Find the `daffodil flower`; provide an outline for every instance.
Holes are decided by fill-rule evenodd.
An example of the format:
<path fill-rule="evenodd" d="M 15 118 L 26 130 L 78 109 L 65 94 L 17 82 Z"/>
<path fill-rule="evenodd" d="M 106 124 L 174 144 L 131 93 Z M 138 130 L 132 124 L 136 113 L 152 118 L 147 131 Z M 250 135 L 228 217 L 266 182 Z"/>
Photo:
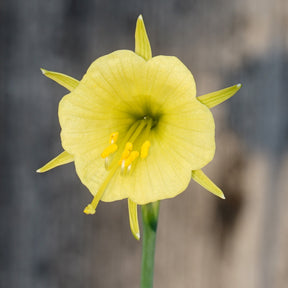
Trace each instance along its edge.
<path fill-rule="evenodd" d="M 215 152 L 215 126 L 213 117 L 209 109 L 221 103 L 235 94 L 241 86 L 240 84 L 196 98 L 196 85 L 192 74 L 178 58 L 169 56 L 152 56 L 149 41 L 141 14 L 137 20 L 135 36 L 135 52 L 127 50 L 120 50 L 99 58 L 93 62 L 80 82 L 64 74 L 42 70 L 43 74 L 68 89 L 70 93 L 62 98 L 59 105 L 59 117 L 61 128 L 61 138 L 64 152 L 36 171 L 45 172 L 57 166 L 74 161 L 77 173 L 82 182 L 94 196 L 93 201 L 83 210 L 87 214 L 94 214 L 100 200 L 109 202 L 128 198 L 130 226 L 133 234 L 138 240 L 140 236 L 137 215 L 137 206 L 163 199 L 174 197 L 185 190 L 192 178 L 207 190 L 224 199 L 224 193 L 200 170 L 212 160 Z"/>

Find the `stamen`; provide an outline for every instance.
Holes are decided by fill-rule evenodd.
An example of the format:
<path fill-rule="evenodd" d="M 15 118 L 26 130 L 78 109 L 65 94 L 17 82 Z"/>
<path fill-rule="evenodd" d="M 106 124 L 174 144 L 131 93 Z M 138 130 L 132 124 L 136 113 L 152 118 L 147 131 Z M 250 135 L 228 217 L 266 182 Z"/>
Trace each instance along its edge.
<path fill-rule="evenodd" d="M 110 157 L 109 156 L 105 158 L 105 169 L 108 170 L 109 168 L 110 161 Z"/>
<path fill-rule="evenodd" d="M 121 175 L 123 175 L 125 171 L 125 160 L 121 160 L 123 161 L 119 164 L 121 164 Z"/>
<path fill-rule="evenodd" d="M 112 144 L 116 143 L 118 139 L 119 133 L 120 132 L 113 132 L 110 136 L 110 138 L 109 143 Z"/>
<path fill-rule="evenodd" d="M 125 160 L 124 159 L 125 163 L 125 167 L 127 167 L 131 165 L 133 161 L 134 161 L 138 158 L 139 154 L 139 152 L 137 151 L 132 151 L 128 158 Z"/>
<path fill-rule="evenodd" d="M 145 121 L 141 121 L 139 125 L 129 140 L 132 143 L 136 140 L 143 130 L 148 123 L 152 121 L 150 121 L 145 119 Z"/>
<path fill-rule="evenodd" d="M 110 144 L 109 146 L 105 148 L 103 152 L 101 153 L 101 157 L 104 158 L 108 157 L 108 156 L 116 151 L 117 151 L 118 147 L 115 143 L 114 144 Z"/>
<path fill-rule="evenodd" d="M 131 170 L 132 166 L 132 164 L 130 164 L 127 168 L 127 174 L 129 174 Z"/>
<path fill-rule="evenodd" d="M 142 122 L 136 121 L 130 128 L 126 135 L 125 135 L 124 139 L 122 139 L 120 144 L 119 145 L 119 150 L 125 149 L 124 148 L 124 144 L 127 143 L 127 142 L 136 131 L 138 126 L 139 127 L 141 123 Z M 105 169 L 108 170 L 110 166 L 111 167 L 114 167 L 115 165 L 117 166 L 122 163 L 119 163 L 119 158 L 121 159 L 123 158 L 118 157 L 114 157 L 113 161 L 110 156 L 106 161 L 107 168 Z M 113 133 L 114 134 L 113 132 L 111 135 L 111 137 Z M 117 133 L 119 132 L 114 132 Z M 132 152 L 132 149 L 131 150 Z"/>
<path fill-rule="evenodd" d="M 133 144 L 131 142 L 127 142 L 125 146 L 125 148 L 122 154 L 121 161 L 120 159 L 121 163 L 123 159 L 124 160 L 128 158 L 133 148 Z"/>
<path fill-rule="evenodd" d="M 124 159 L 119 163 L 121 166 L 121 170 L 120 172 L 122 176 L 124 176 L 128 173 L 130 173 L 132 165 L 132 162 L 136 160 L 139 156 L 139 152 L 137 151 L 132 151 L 129 156 L 128 158 Z"/>
<path fill-rule="evenodd" d="M 145 159 L 148 155 L 148 152 L 151 145 L 151 142 L 147 140 L 148 141 L 146 141 L 142 144 L 141 151 L 141 159 Z"/>

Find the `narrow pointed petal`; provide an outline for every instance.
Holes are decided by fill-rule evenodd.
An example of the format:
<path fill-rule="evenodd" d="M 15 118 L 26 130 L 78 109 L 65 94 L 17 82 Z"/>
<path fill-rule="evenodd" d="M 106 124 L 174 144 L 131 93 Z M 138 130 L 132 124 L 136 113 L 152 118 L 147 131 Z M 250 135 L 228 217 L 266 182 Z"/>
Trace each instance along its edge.
<path fill-rule="evenodd" d="M 136 26 L 135 37 L 135 53 L 142 57 L 146 60 L 148 60 L 152 58 L 152 54 L 150 44 L 149 39 L 147 35 L 143 19 L 142 15 L 140 15 L 137 20 Z"/>
<path fill-rule="evenodd" d="M 137 204 L 130 199 L 128 197 L 128 204 L 129 214 L 130 228 L 132 233 L 136 240 L 139 240 L 140 238 L 140 233 L 138 221 L 137 208 Z"/>
<path fill-rule="evenodd" d="M 214 107 L 220 104 L 228 99 L 234 95 L 242 86 L 242 84 L 238 84 L 233 86 L 220 90 L 210 93 L 197 97 L 198 100 L 203 104 L 210 108 Z"/>
<path fill-rule="evenodd" d="M 56 157 L 50 161 L 45 165 L 36 171 L 36 172 L 41 173 L 48 171 L 58 166 L 66 164 L 74 161 L 74 157 L 70 154 L 68 152 L 64 151 Z"/>
<path fill-rule="evenodd" d="M 41 72 L 47 77 L 53 80 L 70 91 L 74 90 L 78 85 L 79 83 L 79 81 L 67 75 L 61 73 L 49 71 L 42 68 L 41 67 Z"/>
<path fill-rule="evenodd" d="M 220 188 L 219 188 L 206 176 L 202 170 L 195 170 L 193 171 L 192 172 L 192 179 L 195 181 L 210 192 L 223 199 L 225 199 L 225 197 L 223 193 Z"/>

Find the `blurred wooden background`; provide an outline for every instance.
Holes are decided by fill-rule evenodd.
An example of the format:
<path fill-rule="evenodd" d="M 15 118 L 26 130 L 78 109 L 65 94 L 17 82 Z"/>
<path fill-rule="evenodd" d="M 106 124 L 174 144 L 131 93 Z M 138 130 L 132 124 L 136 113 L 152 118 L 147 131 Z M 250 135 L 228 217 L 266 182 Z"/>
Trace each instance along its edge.
<path fill-rule="evenodd" d="M 130 234 L 126 201 L 100 204 L 95 216 L 85 216 L 81 210 L 92 199 L 87 189 L 81 185 L 71 163 L 43 175 L 37 175 L 34 171 L 61 151 L 60 130 L 57 116 L 58 102 L 67 91 L 41 75 L 40 67 L 65 73 L 80 80 L 93 59 L 118 49 L 134 49 L 134 32 L 137 15 L 143 14 L 154 54 L 176 55 L 187 65 L 196 79 L 199 95 L 241 82 L 244 86 L 228 103 L 213 109 L 216 123 L 216 159 L 204 170 L 224 190 L 227 200 L 219 200 L 192 181 L 186 192 L 175 198 L 161 202 L 156 258 L 155 287 L 229 288 L 285 288 L 288 282 L 288 196 L 287 180 L 288 170 L 287 144 L 288 140 L 288 33 L 288 2 L 284 0 L 231 0 L 170 0 L 156 1 L 124 0 L 90 1 L 64 0 L 37 1 L 5 0 L 0 3 L 0 177 L 0 287 L 20 288 L 139 287 L 141 246 Z"/>

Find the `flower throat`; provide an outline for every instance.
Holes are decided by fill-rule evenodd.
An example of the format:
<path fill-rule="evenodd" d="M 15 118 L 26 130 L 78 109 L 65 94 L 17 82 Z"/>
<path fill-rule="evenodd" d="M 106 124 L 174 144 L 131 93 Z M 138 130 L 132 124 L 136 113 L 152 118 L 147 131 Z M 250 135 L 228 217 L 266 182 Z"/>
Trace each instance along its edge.
<path fill-rule="evenodd" d="M 89 214 L 94 214 L 97 206 L 102 197 L 109 182 L 119 168 L 120 170 L 120 176 L 128 176 L 132 174 L 136 167 L 137 162 L 139 159 L 143 160 L 148 157 L 149 153 L 149 149 L 151 144 L 149 140 L 149 136 L 153 123 L 153 119 L 147 116 L 142 119 L 134 122 L 121 142 L 117 144 L 119 132 L 114 132 L 110 135 L 109 144 L 103 151 L 100 156 L 104 159 L 105 168 L 109 173 L 97 192 L 90 204 L 88 204 L 84 210 L 84 213 Z"/>

